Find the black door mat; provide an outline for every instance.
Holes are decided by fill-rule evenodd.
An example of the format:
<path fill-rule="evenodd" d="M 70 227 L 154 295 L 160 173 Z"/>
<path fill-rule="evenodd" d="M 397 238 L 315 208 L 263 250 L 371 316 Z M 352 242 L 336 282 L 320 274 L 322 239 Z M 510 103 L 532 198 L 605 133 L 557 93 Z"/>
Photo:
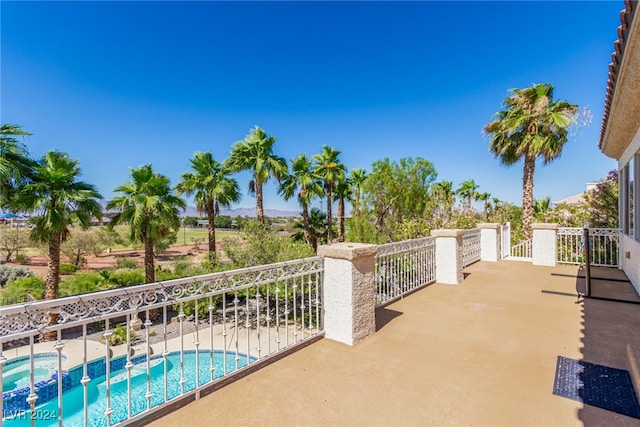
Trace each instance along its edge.
<path fill-rule="evenodd" d="M 640 406 L 628 371 L 558 356 L 554 384 L 553 394 L 629 416 L 640 419 Z"/>

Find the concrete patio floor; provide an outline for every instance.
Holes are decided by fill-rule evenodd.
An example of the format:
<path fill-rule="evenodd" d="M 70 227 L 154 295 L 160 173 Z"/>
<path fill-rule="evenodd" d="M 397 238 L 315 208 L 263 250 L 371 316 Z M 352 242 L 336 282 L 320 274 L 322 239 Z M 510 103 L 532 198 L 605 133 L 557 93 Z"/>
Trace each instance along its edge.
<path fill-rule="evenodd" d="M 579 272 L 578 266 L 540 267 L 521 262 L 501 261 L 497 263 L 479 262 L 467 268 L 465 281 L 459 286 L 434 284 L 377 311 L 378 332 L 353 347 L 326 339 L 322 339 L 169 414 L 155 421 L 143 420 L 157 426 L 264 425 L 372 426 L 517 425 L 541 426 L 602 425 L 631 426 L 640 424 L 639 420 L 555 395 L 553 389 L 557 357 L 561 356 L 628 370 L 627 345 L 640 355 L 640 305 L 590 299 L 580 302 L 572 295 L 583 289 L 584 279 L 575 279 Z M 628 284 L 622 281 L 595 280 L 593 295 L 640 301 Z M 592 270 L 592 277 L 621 278 L 620 270 Z"/>

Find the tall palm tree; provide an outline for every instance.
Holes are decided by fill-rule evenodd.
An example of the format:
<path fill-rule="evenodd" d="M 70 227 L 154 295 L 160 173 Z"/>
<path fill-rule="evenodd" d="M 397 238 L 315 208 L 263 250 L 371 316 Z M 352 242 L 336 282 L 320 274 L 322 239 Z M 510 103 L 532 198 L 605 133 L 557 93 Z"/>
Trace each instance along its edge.
<path fill-rule="evenodd" d="M 26 146 L 18 140 L 18 136 L 26 136 L 31 135 L 27 132 L 22 130 L 20 126 L 15 125 L 4 124 L 0 126 L 0 194 L 4 205 L 8 205 L 10 201 L 10 194 L 24 179 L 29 177 L 35 165 L 33 161 L 30 157 Z"/>
<path fill-rule="evenodd" d="M 442 224 L 449 224 L 451 217 L 453 208 L 455 201 L 455 192 L 453 189 L 453 182 L 444 180 L 434 183 L 431 187 L 431 196 L 436 200 L 442 216 Z"/>
<path fill-rule="evenodd" d="M 182 173 L 182 180 L 175 186 L 176 194 L 190 196 L 194 195 L 197 209 L 206 213 L 208 221 L 209 258 L 213 260 L 216 256 L 215 218 L 219 211 L 219 207 L 229 207 L 232 203 L 240 201 L 241 195 L 237 181 L 229 176 L 229 172 L 223 168 L 221 163 L 215 160 L 210 151 L 205 152 L 196 152 L 190 161 L 193 172 Z"/>
<path fill-rule="evenodd" d="M 309 220 L 309 211 L 308 207 L 313 198 L 323 196 L 323 191 L 322 182 L 320 176 L 314 171 L 312 161 L 305 154 L 301 154 L 291 160 L 291 173 L 284 178 L 279 186 L 278 193 L 287 201 L 296 194 L 302 209 L 302 220 L 304 240 L 313 247 L 315 252 L 317 249 L 317 239 L 315 234 L 311 234 Z"/>
<path fill-rule="evenodd" d="M 322 152 L 313 156 L 316 163 L 315 170 L 322 178 L 327 199 L 327 243 L 331 243 L 333 238 L 332 225 L 332 208 L 333 192 L 338 181 L 344 180 L 346 170 L 346 166 L 338 161 L 341 151 L 326 145 L 322 147 Z"/>
<path fill-rule="evenodd" d="M 100 219 L 103 212 L 98 201 L 102 198 L 93 185 L 77 180 L 81 173 L 77 160 L 70 159 L 67 154 L 54 151 L 50 151 L 34 166 L 32 179 L 20 189 L 18 201 L 22 209 L 33 213 L 32 219 L 34 227 L 31 231 L 31 240 L 48 244 L 47 271 L 44 299 L 57 299 L 59 295 L 60 269 L 60 255 L 61 245 L 69 236 L 69 227 L 73 224 L 79 225 L 83 230 L 90 227 L 92 218 Z"/>
<path fill-rule="evenodd" d="M 252 179 L 249 184 L 249 192 L 255 195 L 256 199 L 256 209 L 257 217 L 260 222 L 264 223 L 263 193 L 263 184 L 267 182 L 271 177 L 275 177 L 279 181 L 286 176 L 288 169 L 285 159 L 274 154 L 273 147 L 276 141 L 275 137 L 267 135 L 264 130 L 256 126 L 244 139 L 235 143 L 232 147 L 230 157 L 224 162 L 224 167 L 232 172 L 236 172 L 247 170 L 252 173 Z"/>
<path fill-rule="evenodd" d="M 489 149 L 504 166 L 512 166 L 522 159 L 524 164 L 523 177 L 523 228 L 527 239 L 531 236 L 531 224 L 533 216 L 533 203 L 534 173 L 537 158 L 542 158 L 543 164 L 547 164 L 560 156 L 563 148 L 568 139 L 568 129 L 577 122 L 578 106 L 564 101 L 553 101 L 553 84 L 535 84 L 529 88 L 513 89 L 503 103 L 504 110 L 497 112 L 493 121 L 484 127 L 484 133 L 491 138 Z"/>
<path fill-rule="evenodd" d="M 365 169 L 360 168 L 356 168 L 351 170 L 348 181 L 353 188 L 353 196 L 354 194 L 353 204 L 354 214 L 358 215 L 360 207 L 360 201 L 362 186 L 367 178 L 368 175 Z"/>
<path fill-rule="evenodd" d="M 125 224 L 129 225 L 131 240 L 140 242 L 144 245 L 145 261 L 145 283 L 151 283 L 155 281 L 154 243 L 178 230 L 180 226 L 179 210 L 186 207 L 185 201 L 173 194 L 169 179 L 165 176 L 154 172 L 150 164 L 146 164 L 136 168 L 130 168 L 131 180 L 113 190 L 121 195 L 111 200 L 107 205 L 107 209 L 118 210 L 112 219 L 110 225 Z"/>
<path fill-rule="evenodd" d="M 485 221 L 486 221 L 488 217 L 489 201 L 490 203 L 491 194 L 487 192 L 482 192 L 484 193 L 478 193 L 477 196 L 477 200 L 485 202 L 484 203 L 483 216 Z"/>
<path fill-rule="evenodd" d="M 353 192 L 351 184 L 346 180 L 339 180 L 335 188 L 334 197 L 338 202 L 338 209 L 337 213 L 338 219 L 338 236 L 337 240 L 340 242 L 344 242 L 345 230 L 345 200 L 351 199 Z"/>
<path fill-rule="evenodd" d="M 460 186 L 456 191 L 456 193 L 466 200 L 466 210 L 471 210 L 471 206 L 472 200 L 478 199 L 477 198 L 478 193 L 475 191 L 480 187 L 474 182 L 476 181 L 472 180 L 467 180 L 462 182 Z"/>

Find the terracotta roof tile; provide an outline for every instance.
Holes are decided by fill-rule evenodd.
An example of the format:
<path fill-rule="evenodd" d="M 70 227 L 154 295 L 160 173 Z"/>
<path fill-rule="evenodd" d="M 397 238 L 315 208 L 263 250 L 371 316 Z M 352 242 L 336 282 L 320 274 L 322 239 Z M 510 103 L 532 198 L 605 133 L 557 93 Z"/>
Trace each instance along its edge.
<path fill-rule="evenodd" d="M 608 120 L 616 83 L 617 76 L 623 53 L 624 55 L 626 37 L 628 33 L 628 29 L 632 20 L 638 5 L 638 0 L 624 0 L 625 8 L 620 13 L 621 25 L 617 28 L 618 39 L 614 44 L 614 51 L 612 54 L 612 61 L 609 67 L 608 79 L 604 107 L 603 118 L 598 146 L 602 147 L 605 132 Z"/>

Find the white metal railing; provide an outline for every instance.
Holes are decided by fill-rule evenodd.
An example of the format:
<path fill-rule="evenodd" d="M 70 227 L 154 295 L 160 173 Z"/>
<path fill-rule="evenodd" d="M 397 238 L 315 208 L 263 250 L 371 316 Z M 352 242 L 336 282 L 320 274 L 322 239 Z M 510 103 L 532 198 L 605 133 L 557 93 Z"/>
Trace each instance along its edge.
<path fill-rule="evenodd" d="M 512 260 L 526 260 L 528 261 L 532 259 L 532 239 L 528 239 L 524 241 L 511 247 L 509 259 Z"/>
<path fill-rule="evenodd" d="M 463 261 L 463 268 L 481 259 L 481 229 L 472 229 L 464 231 L 462 239 Z"/>
<path fill-rule="evenodd" d="M 505 223 L 507 224 L 501 226 L 501 258 L 504 259 L 510 256 L 511 244 L 511 227 L 510 222 Z"/>
<path fill-rule="evenodd" d="M 61 425 L 121 425 L 137 420 L 179 398 L 196 394 L 222 377 L 323 334 L 322 299 L 323 260 L 319 257 L 305 259 L 112 290 L 52 300 L 0 307 L 0 365 L 2 408 L 0 426 L 10 426 L 39 421 Z M 48 354 L 47 363 L 42 367 L 43 354 Z M 142 328 L 131 333 L 139 322 Z"/>
<path fill-rule="evenodd" d="M 619 244 L 621 229 L 599 228 L 589 228 L 590 256 L 591 266 L 619 267 Z M 559 263 L 572 264 L 580 264 L 584 263 L 584 249 L 583 228 L 559 228 L 557 234 L 558 256 L 557 260 Z"/>
<path fill-rule="evenodd" d="M 375 259 L 375 295 L 377 305 L 397 299 L 409 292 L 436 281 L 435 267 L 435 249 L 436 241 L 434 237 L 421 238 L 386 244 L 378 246 L 378 250 Z"/>

